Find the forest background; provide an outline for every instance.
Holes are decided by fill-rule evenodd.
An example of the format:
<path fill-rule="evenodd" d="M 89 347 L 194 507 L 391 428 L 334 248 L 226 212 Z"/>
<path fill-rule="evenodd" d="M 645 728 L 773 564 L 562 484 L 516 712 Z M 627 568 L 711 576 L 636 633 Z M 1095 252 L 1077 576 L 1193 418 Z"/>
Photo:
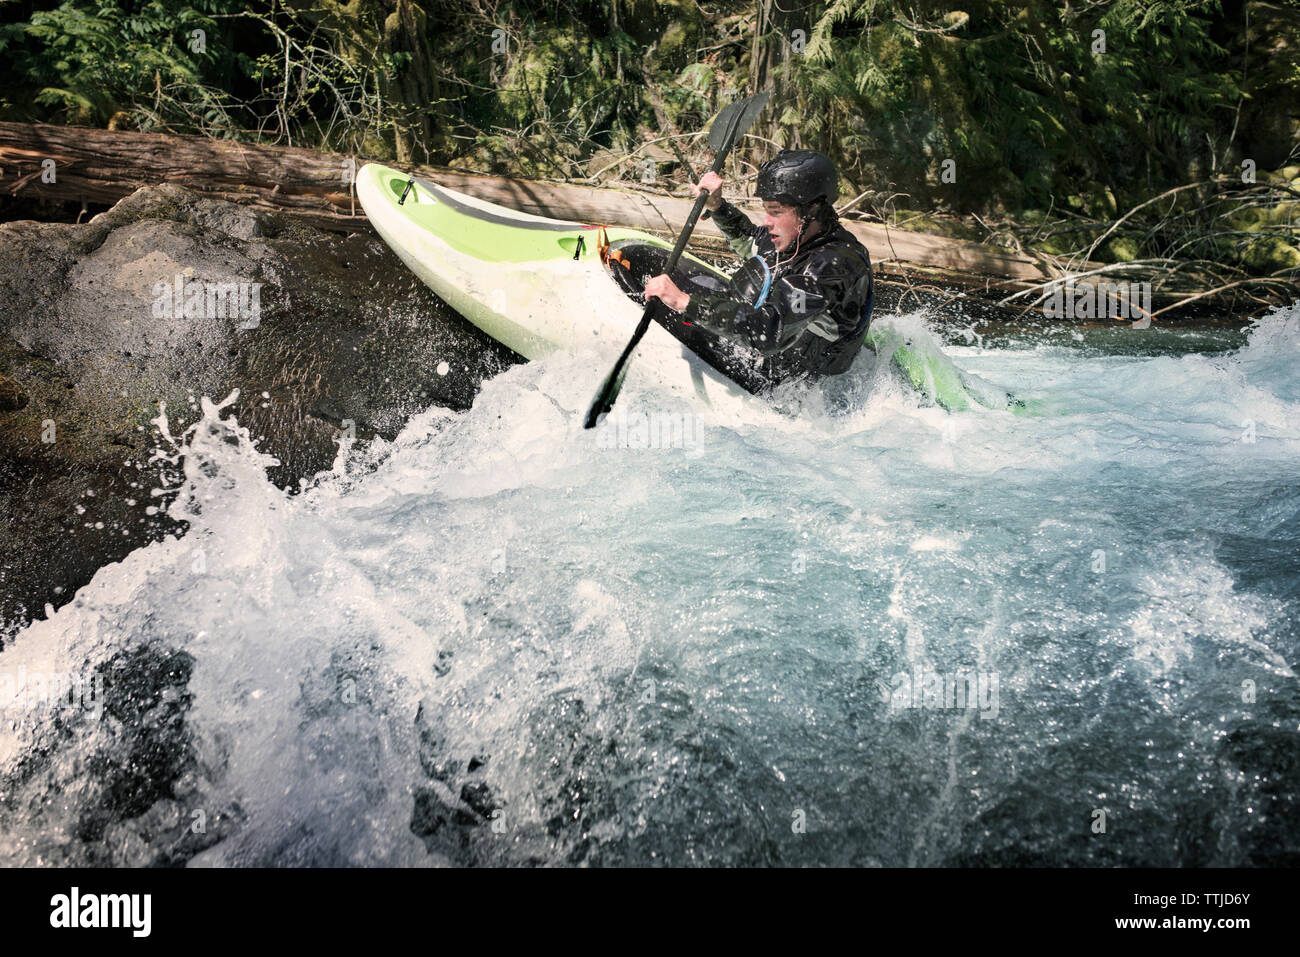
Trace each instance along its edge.
<path fill-rule="evenodd" d="M 400 163 L 425 163 L 496 174 L 682 193 L 686 178 L 678 150 L 702 168 L 710 159 L 701 134 L 710 117 L 733 97 L 766 88 L 775 97 L 729 170 L 738 192 L 779 146 L 828 152 L 842 170 L 841 207 L 853 216 L 1040 253 L 1213 270 L 1216 281 L 1242 276 L 1295 278 L 1300 257 L 1300 0 L 1265 3 L 1198 0 L 940 3 L 875 0 L 720 2 L 627 0 L 362 0 L 127 2 L 0 0 L 0 118 L 304 146 Z"/>

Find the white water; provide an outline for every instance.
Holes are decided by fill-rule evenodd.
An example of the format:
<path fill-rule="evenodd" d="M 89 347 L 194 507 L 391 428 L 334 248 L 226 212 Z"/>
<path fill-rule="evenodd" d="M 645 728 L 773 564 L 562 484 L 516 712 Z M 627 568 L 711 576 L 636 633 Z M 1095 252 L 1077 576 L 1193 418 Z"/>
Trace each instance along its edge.
<path fill-rule="evenodd" d="M 392 442 L 343 451 L 334 471 L 292 498 L 265 481 L 266 461 L 214 404 L 184 446 L 184 491 L 170 507 L 192 530 L 101 570 L 73 603 L 27 629 L 0 658 L 0 671 L 86 672 L 132 646 L 191 655 L 188 712 L 172 699 L 145 702 L 143 726 L 179 708 L 186 759 L 167 791 L 87 836 L 85 819 L 112 802 L 93 756 L 127 762 L 121 719 L 29 708 L 0 737 L 0 763 L 11 789 L 0 820 L 0 859 L 14 863 L 148 863 L 170 846 L 193 864 L 686 863 L 941 864 L 959 862 L 1246 864 L 1297 830 L 1260 815 L 1272 799 L 1260 772 L 1224 741 L 1233 732 L 1263 735 L 1251 761 L 1296 744 L 1300 507 L 1300 308 L 1266 317 L 1236 355 L 1090 358 L 1060 346 L 945 349 L 962 369 L 1055 409 L 1044 417 L 929 409 L 868 360 L 822 395 L 796 391 L 740 428 L 700 418 L 695 448 L 606 448 L 579 425 L 596 383 L 589 358 L 560 354 L 489 380 L 469 413 L 425 411 Z M 897 674 L 968 670 L 997 677 L 997 711 L 894 709 Z M 666 410 L 632 375 L 619 404 L 625 415 Z M 1092 832 L 1097 808 L 1112 822 L 1105 836 Z"/>

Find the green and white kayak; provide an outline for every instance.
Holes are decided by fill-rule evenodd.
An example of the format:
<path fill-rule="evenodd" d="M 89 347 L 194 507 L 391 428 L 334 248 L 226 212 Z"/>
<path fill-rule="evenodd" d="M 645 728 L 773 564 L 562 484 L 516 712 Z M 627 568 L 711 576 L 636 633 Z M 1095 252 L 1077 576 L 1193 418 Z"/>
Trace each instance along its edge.
<path fill-rule="evenodd" d="M 376 164 L 368 164 L 357 173 L 357 194 L 372 225 L 403 262 L 444 301 L 484 332 L 528 360 L 538 360 L 558 350 L 593 353 L 591 384 L 593 394 L 635 329 L 643 309 L 612 276 L 631 271 L 616 263 L 607 268 L 598 252 L 598 234 L 614 249 L 659 250 L 665 261 L 671 247 L 658 238 L 633 229 L 598 227 L 548 218 L 508 209 Z M 744 387 L 693 352 L 661 325 L 652 324 L 639 349 L 627 382 L 656 380 L 664 387 L 707 405 L 740 413 L 752 398 Z M 694 257 L 683 256 L 696 270 L 717 272 Z"/>
<path fill-rule="evenodd" d="M 647 278 L 662 271 L 672 245 L 643 231 L 616 227 L 602 227 L 542 217 L 502 207 L 377 164 L 367 164 L 357 175 L 356 192 L 374 228 L 410 269 L 441 298 L 481 330 L 525 358 L 536 361 L 558 350 L 593 353 L 592 386 L 594 391 L 633 332 L 644 308 L 642 289 Z M 645 380 L 721 411 L 741 415 L 763 385 L 756 353 L 683 323 L 671 312 L 649 328 L 629 372 L 629 383 Z M 991 403 L 967 388 L 960 373 L 927 336 L 902 336 L 884 316 L 875 318 L 867 335 L 867 345 L 892 359 L 910 383 L 951 412 Z M 691 285 L 719 289 L 728 277 L 711 264 L 686 253 L 673 279 L 689 293 Z"/>

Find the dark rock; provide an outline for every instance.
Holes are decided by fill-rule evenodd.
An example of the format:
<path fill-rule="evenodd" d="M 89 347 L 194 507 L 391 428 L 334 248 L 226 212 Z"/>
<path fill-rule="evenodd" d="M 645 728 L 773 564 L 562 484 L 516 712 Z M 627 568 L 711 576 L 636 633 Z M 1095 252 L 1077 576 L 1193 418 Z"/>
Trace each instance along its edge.
<path fill-rule="evenodd" d="M 25 392 L 8 376 L 0 375 L 0 412 L 8 412 L 20 410 L 27 405 L 29 398 Z"/>
<path fill-rule="evenodd" d="M 486 783 L 480 782 L 476 784 L 463 784 L 460 794 L 461 801 L 484 819 L 489 819 L 495 809 L 495 802 L 490 789 Z"/>
<path fill-rule="evenodd" d="M 103 565 L 177 527 L 165 514 L 145 515 L 160 476 L 145 461 L 158 438 L 151 422 L 164 401 L 174 435 L 194 421 L 200 395 L 219 401 L 238 388 L 241 397 L 230 409 L 279 463 L 268 479 L 285 488 L 330 466 L 345 427 L 361 439 L 395 436 L 410 415 L 432 405 L 467 409 L 483 378 L 518 360 L 437 300 L 373 234 L 336 235 L 169 185 L 146 187 L 82 225 L 10 222 L 0 230 L 0 425 L 0 513 L 6 513 L 11 546 L 0 553 L 0 638 L 17 629 L 48 603 L 61 605 Z M 185 282 L 206 282 L 195 308 L 187 308 Z M 444 377 L 434 371 L 442 360 L 451 367 Z M 175 294 L 178 275 L 183 288 L 179 311 Z"/>
<path fill-rule="evenodd" d="M 194 662 L 185 652 L 163 653 L 137 646 L 114 657 L 101 669 L 105 713 L 120 723 L 119 734 L 128 744 L 109 753 L 93 755 L 86 764 L 91 777 L 104 787 L 102 798 L 83 818 L 77 835 L 88 842 L 99 841 L 108 821 L 140 816 L 158 800 L 173 797 L 172 784 L 193 760 L 184 722 L 191 700 L 187 687 Z"/>
<path fill-rule="evenodd" d="M 188 720 L 192 699 L 188 687 L 194 663 L 192 656 L 145 637 L 145 643 L 130 645 L 95 668 L 78 707 L 59 714 L 55 730 L 40 747 L 32 748 L 0 778 L 0 811 L 7 825 L 17 819 L 59 820 L 48 826 L 53 837 L 40 848 L 41 862 L 59 866 L 96 867 L 178 866 L 229 835 L 244 816 L 238 805 L 214 806 L 201 787 L 211 771 L 199 761 Z"/>

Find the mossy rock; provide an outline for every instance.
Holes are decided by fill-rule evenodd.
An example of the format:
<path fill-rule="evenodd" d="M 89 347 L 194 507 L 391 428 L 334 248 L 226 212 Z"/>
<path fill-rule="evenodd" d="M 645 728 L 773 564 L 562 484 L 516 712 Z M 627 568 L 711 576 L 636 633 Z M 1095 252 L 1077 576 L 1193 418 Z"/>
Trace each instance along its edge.
<path fill-rule="evenodd" d="M 1111 237 L 1098 248 L 1097 259 L 1103 262 L 1131 262 L 1140 257 L 1140 244 L 1135 236 L 1120 234 Z"/>
<path fill-rule="evenodd" d="M 1064 205 L 1071 210 L 1095 219 L 1110 219 L 1117 215 L 1118 205 L 1113 192 L 1105 185 L 1095 182 L 1084 183 L 1079 192 L 1067 193 L 1064 198 Z"/>
<path fill-rule="evenodd" d="M 1300 231 L 1300 203 L 1283 203 L 1261 210 L 1263 223 L 1273 226 L 1288 226 Z"/>
<path fill-rule="evenodd" d="M 1052 236 L 1040 240 L 1032 244 L 1032 248 L 1041 253 L 1058 256 L 1068 255 L 1076 251 L 1079 240 L 1066 236 Z"/>
<path fill-rule="evenodd" d="M 369 157 L 386 158 L 392 158 L 395 154 L 392 144 L 373 134 L 368 134 L 362 139 L 361 155 Z"/>
<path fill-rule="evenodd" d="M 1234 208 L 1225 218 L 1231 229 L 1243 231 L 1262 231 L 1270 227 L 1283 227 L 1300 228 L 1300 203 L 1287 202 L 1268 207 L 1251 206 Z"/>
<path fill-rule="evenodd" d="M 1094 181 L 1085 184 L 1084 205 L 1089 214 L 1100 218 L 1111 219 L 1118 215 L 1118 205 L 1114 194 L 1108 186 Z"/>
<path fill-rule="evenodd" d="M 1243 256 L 1243 262 L 1250 270 L 1262 274 L 1271 274 L 1283 270 L 1300 268 L 1300 249 L 1276 237 L 1264 237 L 1251 243 L 1247 248 Z"/>
<path fill-rule="evenodd" d="M 1266 219 L 1265 210 L 1258 207 L 1245 207 L 1234 210 L 1227 215 L 1226 220 L 1232 229 L 1250 231 L 1254 231 L 1264 224 Z"/>

